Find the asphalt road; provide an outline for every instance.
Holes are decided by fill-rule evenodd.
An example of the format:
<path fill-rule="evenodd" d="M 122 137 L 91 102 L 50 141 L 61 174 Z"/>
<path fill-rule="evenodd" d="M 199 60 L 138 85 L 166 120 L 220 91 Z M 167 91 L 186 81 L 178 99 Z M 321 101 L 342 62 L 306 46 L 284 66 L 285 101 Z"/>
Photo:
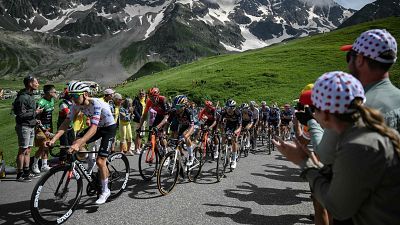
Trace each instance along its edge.
<path fill-rule="evenodd" d="M 83 224 L 87 225 L 94 224 L 98 225 L 103 224 L 269 224 L 273 225 L 312 224 L 308 217 L 313 212 L 308 185 L 299 178 L 299 171 L 295 166 L 288 162 L 276 151 L 269 155 L 262 151 L 265 147 L 259 147 L 257 151 L 246 158 L 241 159 L 236 170 L 229 174 L 217 184 L 214 174 L 215 163 L 209 163 L 205 165 L 203 176 L 195 183 L 191 183 L 186 180 L 181 181 L 169 196 L 161 196 L 158 191 L 156 181 L 144 182 L 141 178 L 138 171 L 138 156 L 130 156 L 131 174 L 127 189 L 119 198 L 100 206 L 94 205 L 95 198 L 86 196 L 85 190 L 77 210 L 65 224 Z M 0 224 L 34 224 L 29 208 L 30 197 L 36 180 L 29 183 L 15 182 L 15 176 L 9 176 L 0 182 Z"/>

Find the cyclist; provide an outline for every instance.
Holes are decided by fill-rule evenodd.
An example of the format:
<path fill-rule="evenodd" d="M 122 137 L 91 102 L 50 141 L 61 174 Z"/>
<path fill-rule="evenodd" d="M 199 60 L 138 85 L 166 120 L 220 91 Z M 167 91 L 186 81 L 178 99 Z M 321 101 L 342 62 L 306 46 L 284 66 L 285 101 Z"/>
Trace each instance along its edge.
<path fill-rule="evenodd" d="M 148 97 L 144 111 L 144 112 L 140 120 L 139 129 L 136 131 L 138 132 L 142 131 L 140 129 L 147 118 L 150 108 L 154 110 L 156 113 L 156 115 L 152 124 L 151 127 L 157 130 L 159 130 L 164 127 L 168 119 L 169 106 L 168 105 L 167 98 L 163 96 L 160 95 L 160 91 L 157 87 L 153 87 L 152 89 L 151 87 L 148 93 Z"/>
<path fill-rule="evenodd" d="M 242 116 L 240 110 L 236 109 L 236 102 L 232 99 L 228 99 L 225 105 L 225 109 L 222 111 L 221 115 L 221 119 L 223 126 L 223 130 L 225 134 L 229 132 L 232 132 L 235 136 L 233 140 L 232 138 L 232 148 L 231 169 L 235 169 L 237 165 L 236 160 L 237 156 L 237 152 L 238 146 L 237 147 L 238 139 L 242 126 Z M 226 138 L 227 137 L 223 136 L 222 141 L 224 144 Z"/>
<path fill-rule="evenodd" d="M 252 145 L 253 149 L 256 145 L 255 141 L 256 142 L 258 134 L 258 129 L 260 118 L 260 110 L 258 109 L 255 101 L 250 101 L 250 110 L 252 111 L 253 115 L 253 130 L 251 140 L 252 138 L 253 146 Z"/>
<path fill-rule="evenodd" d="M 242 120 L 242 127 L 244 131 L 243 133 L 246 132 L 248 136 L 249 137 L 250 137 L 250 132 L 248 131 L 252 128 L 253 124 L 253 113 L 250 109 L 248 104 L 247 103 L 243 103 L 241 106 Z M 249 138 L 247 144 L 246 142 L 246 147 L 250 147 L 250 140 Z"/>
<path fill-rule="evenodd" d="M 193 113 L 192 109 L 188 105 L 188 98 L 183 95 L 179 95 L 174 98 L 172 106 L 173 109 L 170 111 L 170 115 L 167 122 L 171 123 L 175 119 L 178 123 L 178 136 L 180 140 L 185 140 L 189 157 L 187 164 L 187 166 L 193 165 L 193 149 L 191 140 L 191 136 L 194 131 L 194 124 Z"/>
<path fill-rule="evenodd" d="M 217 123 L 219 116 L 219 115 L 216 110 L 216 109 L 211 101 L 205 101 L 205 106 L 200 112 L 198 118 L 201 120 L 205 120 L 204 126 L 205 126 L 213 133 L 215 133 L 217 129 Z M 216 135 L 213 140 L 216 147 L 214 150 L 214 159 L 217 159 L 218 157 L 218 141 Z"/>
<path fill-rule="evenodd" d="M 284 108 L 281 112 L 281 117 L 280 132 L 283 136 L 284 140 L 286 137 L 284 136 L 288 134 L 285 132 L 290 132 L 289 126 L 291 121 L 292 121 L 293 117 L 293 112 L 290 105 L 285 103 Z"/>
<path fill-rule="evenodd" d="M 95 204 L 104 204 L 110 195 L 110 191 L 108 187 L 108 176 L 109 176 L 107 168 L 106 161 L 116 134 L 116 124 L 109 105 L 97 98 L 93 98 L 89 96 L 90 89 L 89 86 L 81 82 L 71 82 L 68 87 L 68 92 L 71 98 L 74 103 L 67 118 L 64 120 L 55 136 L 46 144 L 51 147 L 68 129 L 71 121 L 73 121 L 73 117 L 80 111 L 90 119 L 90 127 L 86 128 L 84 131 L 77 135 L 77 138 L 70 147 L 69 152 L 72 153 L 80 150 L 83 145 L 93 142 L 100 138 L 101 138 L 101 142 L 96 161 L 99 171 L 102 187 L 102 192 Z"/>
<path fill-rule="evenodd" d="M 272 104 L 270 111 L 268 115 L 268 123 L 269 129 L 273 128 L 275 129 L 275 133 L 271 135 L 278 135 L 279 137 L 279 132 L 280 118 L 280 114 L 278 106 L 275 103 L 273 106 Z"/>
<path fill-rule="evenodd" d="M 261 106 L 259 110 L 259 114 L 261 122 L 261 125 L 264 127 L 266 127 L 267 123 L 270 110 L 270 109 L 267 105 L 265 101 L 262 101 L 261 104 Z"/>

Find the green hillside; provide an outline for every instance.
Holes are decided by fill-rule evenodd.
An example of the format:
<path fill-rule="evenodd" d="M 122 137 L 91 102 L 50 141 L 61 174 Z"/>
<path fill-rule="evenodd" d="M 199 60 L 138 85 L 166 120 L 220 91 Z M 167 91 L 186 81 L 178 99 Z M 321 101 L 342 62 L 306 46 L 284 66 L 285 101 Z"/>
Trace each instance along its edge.
<path fill-rule="evenodd" d="M 316 78 L 325 72 L 335 70 L 346 70 L 345 53 L 338 50 L 344 44 L 351 44 L 362 31 L 373 28 L 386 28 L 400 41 L 400 18 L 391 18 L 383 20 L 364 24 L 328 33 L 300 39 L 249 52 L 206 58 L 193 63 L 167 70 L 132 81 L 117 90 L 120 92 L 132 96 L 136 95 L 138 90 L 156 85 L 161 88 L 162 93 L 172 97 L 179 93 L 186 94 L 196 100 L 202 100 L 206 98 L 214 100 L 224 100 L 231 97 L 235 98 L 238 102 L 253 100 L 267 100 L 270 104 L 272 100 L 281 103 L 297 98 L 300 91 L 306 84 L 314 82 Z M 14 165 L 17 152 L 17 141 L 15 130 L 15 119 L 10 114 L 11 100 L 1 100 L 0 108 L 0 147 L 5 153 L 7 164 Z M 391 79 L 400 88 L 400 62 L 391 69 Z M 0 80 L 0 86 L 14 86 L 18 83 L 4 80 Z"/>
<path fill-rule="evenodd" d="M 290 102 L 298 97 L 300 91 L 306 84 L 314 82 L 316 78 L 325 72 L 336 70 L 347 70 L 347 65 L 345 61 L 345 53 L 339 50 L 340 46 L 352 43 L 363 31 L 374 28 L 385 28 L 394 35 L 396 39 L 400 41 L 400 18 L 396 17 L 358 25 L 328 33 L 317 35 L 279 44 L 265 48 L 241 53 L 205 58 L 196 62 L 177 67 L 149 76 L 143 77 L 122 87 L 118 91 L 125 94 L 133 95 L 141 88 L 148 88 L 155 85 L 159 87 L 163 94 L 170 96 L 178 94 L 185 94 L 197 101 L 207 98 L 214 100 L 224 100 L 228 98 L 233 98 L 240 102 L 254 99 L 258 101 L 267 100 L 268 104 L 273 100 L 279 103 Z M 400 88 L 400 67 L 398 62 L 391 70 L 391 80 Z"/>

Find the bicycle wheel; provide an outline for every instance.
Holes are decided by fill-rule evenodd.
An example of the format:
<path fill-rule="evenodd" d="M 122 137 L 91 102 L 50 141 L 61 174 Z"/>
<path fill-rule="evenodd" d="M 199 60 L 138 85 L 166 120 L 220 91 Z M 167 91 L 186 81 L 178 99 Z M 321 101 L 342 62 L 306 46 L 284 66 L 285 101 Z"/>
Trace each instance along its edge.
<path fill-rule="evenodd" d="M 194 155 L 193 156 L 194 158 L 193 165 L 187 168 L 187 172 L 188 178 L 191 182 L 194 182 L 200 174 L 201 172 L 202 167 L 205 161 L 205 155 L 203 158 L 203 150 L 201 147 L 197 147 L 193 150 Z"/>
<path fill-rule="evenodd" d="M 220 181 L 223 176 L 224 176 L 225 170 L 225 161 L 227 157 L 226 154 L 226 148 L 223 148 L 219 147 L 218 152 L 219 152 L 217 162 L 216 169 L 216 173 L 217 181 Z"/>
<path fill-rule="evenodd" d="M 130 168 L 128 159 L 127 158 L 124 153 L 118 152 L 116 153 L 110 154 L 107 161 L 107 165 L 109 173 L 109 180 L 108 185 L 111 192 L 110 199 L 118 197 L 123 191 L 126 187 L 129 177 Z"/>
<path fill-rule="evenodd" d="M 37 224 L 59 224 L 63 223 L 72 215 L 78 204 L 81 197 L 83 184 L 82 179 L 79 173 L 70 171 L 70 166 L 61 166 L 53 167 L 49 172 L 45 173 L 41 179 L 37 183 L 34 188 L 31 197 L 30 206 L 31 214 Z"/>
<path fill-rule="evenodd" d="M 139 171 L 142 178 L 146 181 L 150 181 L 155 175 L 158 168 L 159 163 L 159 159 L 158 154 L 154 151 L 152 150 L 151 146 L 147 146 L 149 147 L 143 149 L 139 156 Z"/>
<path fill-rule="evenodd" d="M 264 142 L 266 135 L 266 131 L 264 127 L 262 130 L 261 136 L 262 146 L 264 146 Z"/>
<path fill-rule="evenodd" d="M 170 193 L 172 191 L 176 184 L 179 174 L 181 168 L 180 167 L 180 160 L 179 151 L 175 150 L 174 151 L 168 152 L 162 160 L 158 169 L 157 178 L 157 186 L 159 191 L 162 195 L 166 195 Z"/>
<path fill-rule="evenodd" d="M 242 135 L 239 140 L 239 144 L 238 142 L 239 147 L 237 161 L 238 162 L 242 156 L 243 153 L 244 155 L 245 144 L 246 146 L 246 141 L 245 137 L 242 136 L 244 135 Z"/>

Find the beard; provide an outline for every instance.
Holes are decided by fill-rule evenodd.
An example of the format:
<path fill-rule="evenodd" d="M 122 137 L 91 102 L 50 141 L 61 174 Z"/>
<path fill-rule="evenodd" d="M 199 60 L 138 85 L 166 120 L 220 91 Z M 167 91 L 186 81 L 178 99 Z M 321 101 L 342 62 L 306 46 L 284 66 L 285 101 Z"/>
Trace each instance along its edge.
<path fill-rule="evenodd" d="M 352 59 L 349 65 L 349 71 L 351 75 L 355 77 L 355 78 L 359 80 L 359 77 L 360 71 L 357 69 L 355 61 L 356 61 L 355 58 L 353 61 Z"/>

